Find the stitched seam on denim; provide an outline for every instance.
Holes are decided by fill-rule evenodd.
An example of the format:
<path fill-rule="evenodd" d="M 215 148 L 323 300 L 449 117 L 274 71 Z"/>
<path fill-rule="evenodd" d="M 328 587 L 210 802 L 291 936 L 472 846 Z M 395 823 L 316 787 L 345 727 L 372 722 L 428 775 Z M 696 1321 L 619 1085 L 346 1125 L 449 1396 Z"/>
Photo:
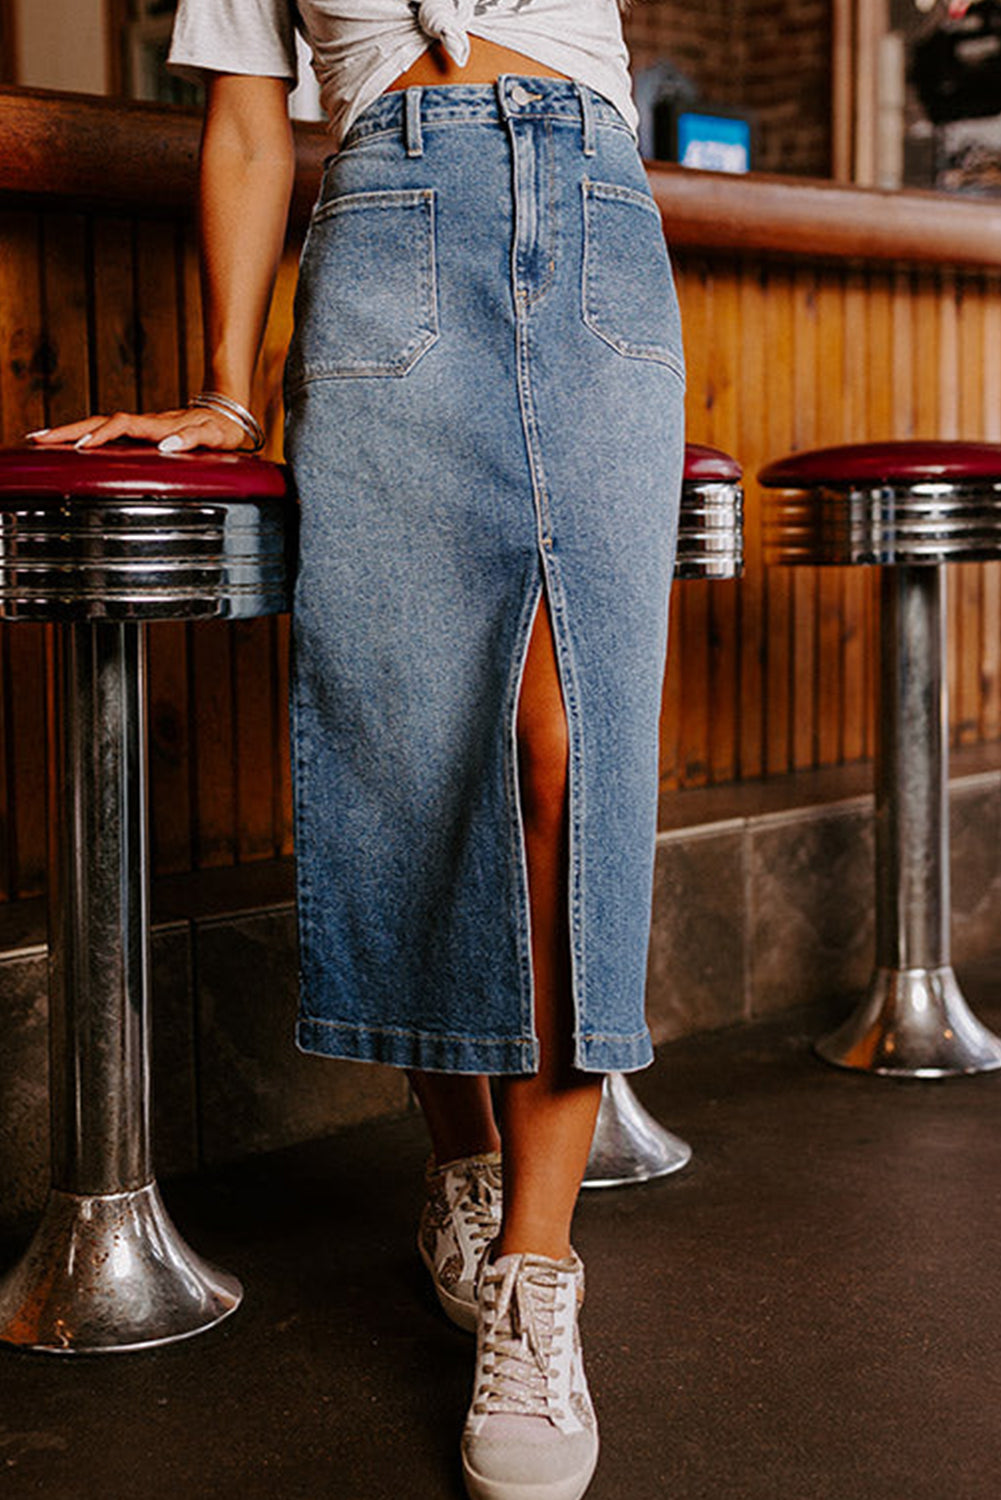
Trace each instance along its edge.
<path fill-rule="evenodd" d="M 520 789 L 517 747 L 517 716 L 529 642 L 541 602 L 544 584 L 540 573 L 527 610 L 523 610 L 506 696 L 507 709 L 504 753 L 505 783 L 508 795 L 509 823 L 514 884 L 518 896 L 515 915 L 517 924 L 522 1026 L 538 1045 L 535 1023 L 534 975 L 531 944 L 531 920 L 529 894 L 529 877 Z"/>
<path fill-rule="evenodd" d="M 291 645 L 290 668 L 290 702 L 293 791 L 293 847 L 298 851 L 304 850 L 306 841 L 303 835 L 305 792 L 309 759 L 304 753 L 303 742 L 305 735 L 302 724 L 298 679 L 295 663 L 297 649 L 293 630 Z M 296 917 L 299 945 L 299 974 L 300 994 L 305 992 L 304 976 L 309 948 L 309 934 L 312 924 L 312 888 L 308 872 L 308 862 L 304 858 L 296 860 Z"/>
<path fill-rule="evenodd" d="M 526 309 L 532 308 L 542 301 L 552 285 L 556 274 L 558 246 L 558 216 L 556 212 L 556 172 L 554 144 L 551 129 L 546 121 L 545 140 L 546 188 L 546 222 L 545 229 L 549 237 L 548 252 L 546 256 L 546 272 L 534 291 L 526 287 L 524 302 Z M 542 236 L 541 231 L 537 236 L 537 244 L 541 247 Z M 537 161 L 540 154 L 537 150 L 536 155 Z"/>
<path fill-rule="evenodd" d="M 524 216 L 519 169 L 519 146 L 523 157 L 526 149 L 534 150 L 534 142 L 523 140 L 512 127 L 508 132 L 513 165 L 515 229 L 511 257 L 512 296 L 516 326 L 516 355 L 519 402 L 536 513 L 538 543 L 542 553 L 553 540 L 549 499 L 531 383 L 530 362 L 531 325 L 528 317 L 528 293 L 521 294 L 519 280 L 519 252 Z"/>
<path fill-rule="evenodd" d="M 395 1036 L 403 1038 L 476 1045 L 490 1047 L 503 1047 L 534 1048 L 534 1038 L 521 1036 L 478 1036 L 465 1033 L 437 1032 L 384 1025 L 370 1026 L 360 1022 L 338 1022 L 303 1012 L 299 1019 L 301 1025 L 318 1027 L 327 1030 L 345 1031 L 357 1034 Z"/>
<path fill-rule="evenodd" d="M 598 234 L 591 204 L 607 200 L 627 203 L 660 217 L 658 208 L 642 193 L 624 186 L 597 183 L 585 178 L 581 183 L 584 221 L 584 244 L 581 283 L 581 318 L 588 330 L 623 357 L 659 364 L 669 369 L 684 383 L 685 379 L 685 363 L 664 346 L 657 344 L 638 344 L 602 328 L 599 312 L 589 303 L 592 285 L 592 267 L 595 257 Z"/>
<path fill-rule="evenodd" d="M 550 554 L 544 562 L 560 682 L 569 736 L 568 835 L 568 860 L 569 876 L 568 909 L 569 940 L 571 955 L 571 995 L 574 1013 L 575 1061 L 580 1061 L 581 1021 L 585 1006 L 587 985 L 583 911 L 584 907 L 585 863 L 583 832 L 585 813 L 585 788 L 582 713 L 564 597 L 557 559 Z"/>
<path fill-rule="evenodd" d="M 645 1027 L 641 1031 L 625 1034 L 588 1031 L 581 1033 L 581 1040 L 586 1043 L 597 1041 L 606 1042 L 613 1042 L 619 1044 L 636 1044 L 643 1043 L 649 1034 L 649 1028 Z"/>
<path fill-rule="evenodd" d="M 333 199 L 322 201 L 314 208 L 311 220 L 311 226 L 342 214 L 361 211 L 407 209 L 424 209 L 433 203 L 435 191 L 432 187 L 415 189 L 384 189 L 369 191 L 362 191 L 339 195 Z"/>

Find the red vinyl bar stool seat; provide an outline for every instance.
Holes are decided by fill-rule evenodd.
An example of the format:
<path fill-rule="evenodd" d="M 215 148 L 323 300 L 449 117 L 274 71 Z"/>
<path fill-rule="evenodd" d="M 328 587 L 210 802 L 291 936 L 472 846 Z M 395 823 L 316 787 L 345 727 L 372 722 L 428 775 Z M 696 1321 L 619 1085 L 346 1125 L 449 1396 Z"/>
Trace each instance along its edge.
<path fill-rule="evenodd" d="M 971 1014 L 950 965 L 950 930 L 945 563 L 1001 559 L 1001 443 L 917 441 L 849 445 L 789 456 L 763 469 L 760 483 L 785 492 L 772 506 L 768 534 L 770 558 L 785 564 L 882 565 L 879 652 L 879 715 L 876 760 L 876 963 L 865 1000 L 842 1027 L 816 1044 L 820 1055 L 837 1065 L 896 1076 L 927 1078 L 1001 1068 L 1001 1042 Z"/>
<path fill-rule="evenodd" d="M 164 454 L 133 445 L 80 453 L 65 449 L 0 449 L 0 619 L 58 622 L 48 739 L 50 793 L 49 947 L 51 1187 L 39 1226 L 23 1257 L 0 1282 L 0 1340 L 23 1347 L 59 1353 L 119 1351 L 171 1342 L 210 1327 L 240 1304 L 240 1283 L 193 1254 L 167 1215 L 155 1181 L 149 1126 L 149 944 L 145 723 L 145 621 L 253 617 L 289 608 L 291 583 L 290 552 L 296 513 L 284 469 L 247 455 Z"/>
<path fill-rule="evenodd" d="M 714 448 L 689 443 L 686 447 L 674 579 L 733 579 L 743 570 L 743 512 L 742 467 L 729 455 Z M 684 1167 L 691 1158 L 691 1146 L 660 1125 L 640 1104 L 623 1073 L 606 1074 L 595 1132 L 583 1183 L 585 1187 L 619 1186 L 668 1175 Z"/>

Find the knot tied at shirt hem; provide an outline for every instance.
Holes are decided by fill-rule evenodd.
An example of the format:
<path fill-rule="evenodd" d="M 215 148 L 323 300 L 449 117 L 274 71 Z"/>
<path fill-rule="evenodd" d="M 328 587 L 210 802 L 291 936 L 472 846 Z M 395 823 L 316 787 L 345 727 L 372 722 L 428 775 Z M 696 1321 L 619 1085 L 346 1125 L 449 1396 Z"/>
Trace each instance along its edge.
<path fill-rule="evenodd" d="M 474 16 L 475 0 L 421 0 L 417 12 L 417 19 L 422 31 L 432 40 L 441 42 L 447 53 L 458 66 L 465 66 L 469 59 L 471 47 L 467 28 Z"/>

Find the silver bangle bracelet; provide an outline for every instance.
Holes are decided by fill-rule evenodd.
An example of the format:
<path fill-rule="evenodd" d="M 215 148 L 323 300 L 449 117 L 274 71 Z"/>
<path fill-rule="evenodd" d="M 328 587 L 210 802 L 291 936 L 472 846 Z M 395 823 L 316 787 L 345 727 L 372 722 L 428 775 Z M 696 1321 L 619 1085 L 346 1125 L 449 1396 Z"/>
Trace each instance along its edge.
<path fill-rule="evenodd" d="M 265 445 L 265 432 L 252 413 L 232 398 L 223 393 L 212 391 L 202 391 L 188 399 L 188 406 L 214 410 L 219 414 L 227 417 L 236 422 L 253 442 L 253 452 L 257 452 Z"/>

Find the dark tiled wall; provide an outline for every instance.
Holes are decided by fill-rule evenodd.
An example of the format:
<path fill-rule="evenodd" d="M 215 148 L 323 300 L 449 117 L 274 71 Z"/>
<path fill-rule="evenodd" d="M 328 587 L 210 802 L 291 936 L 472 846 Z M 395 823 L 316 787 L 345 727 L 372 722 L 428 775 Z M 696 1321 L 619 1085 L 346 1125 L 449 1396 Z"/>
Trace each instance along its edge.
<path fill-rule="evenodd" d="M 655 1041 L 660 1043 L 689 1032 L 743 1021 L 807 1003 L 826 1009 L 843 1002 L 846 1012 L 869 978 L 874 956 L 874 834 L 872 797 L 864 795 L 822 806 L 769 813 L 665 833 L 659 840 L 648 1007 Z M 953 782 L 951 797 L 952 950 L 955 963 L 1001 959 L 1001 773 L 992 771 Z"/>

